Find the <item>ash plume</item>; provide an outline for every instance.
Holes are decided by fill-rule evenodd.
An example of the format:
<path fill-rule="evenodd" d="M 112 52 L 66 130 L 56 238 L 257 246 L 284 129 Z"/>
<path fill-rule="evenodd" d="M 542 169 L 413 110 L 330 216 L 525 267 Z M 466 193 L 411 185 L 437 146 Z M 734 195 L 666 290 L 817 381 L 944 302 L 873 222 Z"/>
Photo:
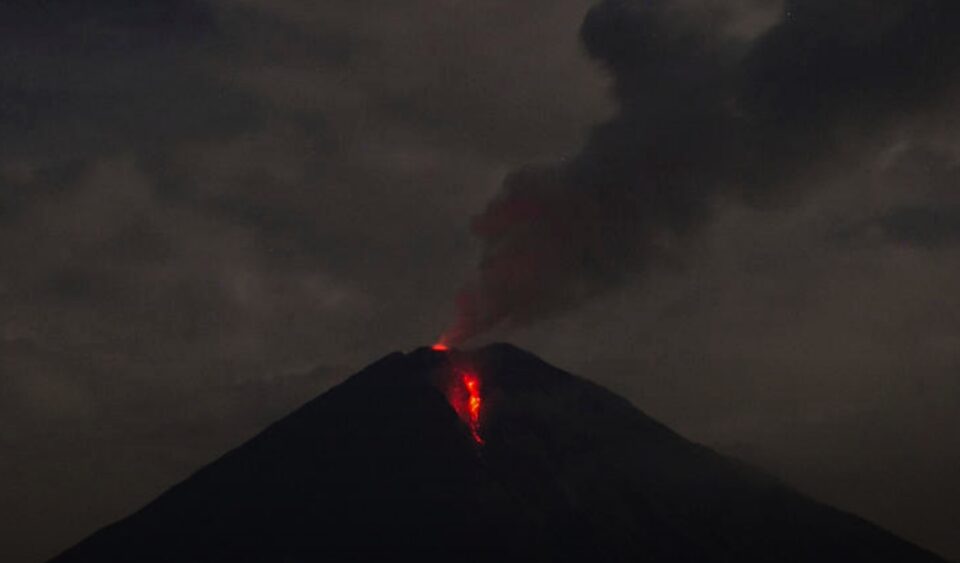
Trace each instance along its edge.
<path fill-rule="evenodd" d="M 707 222 L 718 199 L 735 199 L 756 205 L 792 200 L 804 185 L 812 185 L 827 167 L 855 162 L 880 148 L 883 138 L 899 121 L 943 105 L 957 81 L 960 58 L 960 4 L 954 0 L 785 0 L 776 23 L 754 34 L 735 33 L 722 26 L 700 26 L 692 8 L 667 0 L 607 0 L 591 8 L 581 27 L 581 39 L 589 55 L 609 69 L 619 110 L 612 119 L 595 127 L 579 154 L 553 165 L 525 167 L 508 175 L 499 194 L 471 224 L 483 247 L 476 278 L 462 289 L 457 300 L 457 319 L 443 338 L 450 343 L 460 343 L 496 326 L 520 326 L 563 313 L 665 262 L 681 261 L 684 244 Z M 754 0 L 751 10 L 770 9 L 771 1 Z"/>

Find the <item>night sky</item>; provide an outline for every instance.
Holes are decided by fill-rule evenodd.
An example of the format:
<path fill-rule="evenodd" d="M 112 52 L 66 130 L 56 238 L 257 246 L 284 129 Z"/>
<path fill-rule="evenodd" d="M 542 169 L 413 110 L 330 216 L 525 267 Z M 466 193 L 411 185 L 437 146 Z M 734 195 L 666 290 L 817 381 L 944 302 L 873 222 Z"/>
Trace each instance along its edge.
<path fill-rule="evenodd" d="M 170 0 L 11 0 L 0 7 L 0 561 L 42 561 L 144 503 L 267 424 L 381 356 L 434 342 L 443 333 L 467 346 L 506 339 L 612 389 L 691 439 L 757 464 L 814 497 L 858 514 L 945 556 L 960 560 L 960 109 L 960 5 L 954 0 L 500 0 L 442 1 Z"/>

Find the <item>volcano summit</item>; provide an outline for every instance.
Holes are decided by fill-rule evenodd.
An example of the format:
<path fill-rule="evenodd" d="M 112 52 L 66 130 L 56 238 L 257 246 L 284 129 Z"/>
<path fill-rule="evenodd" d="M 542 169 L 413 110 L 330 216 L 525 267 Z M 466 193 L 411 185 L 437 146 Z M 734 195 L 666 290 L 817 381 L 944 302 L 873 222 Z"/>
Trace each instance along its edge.
<path fill-rule="evenodd" d="M 594 384 L 564 372 L 515 347 L 499 343 L 471 352 L 426 349 L 390 354 L 304 406 L 176 486 L 138 512 L 106 528 L 56 558 L 55 562 L 232 562 L 385 561 L 587 561 L 831 563 L 937 562 L 942 560 L 858 518 L 813 501 L 772 478 L 685 439 L 643 414 L 627 401 Z"/>

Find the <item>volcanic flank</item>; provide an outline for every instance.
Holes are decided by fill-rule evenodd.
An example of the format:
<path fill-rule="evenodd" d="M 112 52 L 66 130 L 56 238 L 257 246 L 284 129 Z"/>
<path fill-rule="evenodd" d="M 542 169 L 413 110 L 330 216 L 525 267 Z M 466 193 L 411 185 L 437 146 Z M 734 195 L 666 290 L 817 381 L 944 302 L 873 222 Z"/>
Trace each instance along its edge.
<path fill-rule="evenodd" d="M 686 440 L 637 410 L 627 401 L 595 385 L 550 366 L 528 353 L 502 343 L 471 352 L 426 349 L 388 355 L 193 475 L 132 516 L 107 527 L 53 560 L 59 562 L 261 562 L 445 560 L 463 561 L 829 562 L 932 562 L 941 560 L 858 518 L 810 500 L 769 477 Z"/>

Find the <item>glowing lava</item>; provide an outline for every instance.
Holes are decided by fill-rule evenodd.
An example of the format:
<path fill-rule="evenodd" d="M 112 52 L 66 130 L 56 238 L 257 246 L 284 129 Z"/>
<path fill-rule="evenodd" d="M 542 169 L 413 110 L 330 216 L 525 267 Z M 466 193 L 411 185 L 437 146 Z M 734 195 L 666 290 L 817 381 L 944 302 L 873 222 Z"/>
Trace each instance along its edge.
<path fill-rule="evenodd" d="M 444 382 L 444 391 L 449 403 L 459 417 L 469 428 L 476 443 L 482 445 L 484 441 L 480 432 L 480 417 L 483 404 L 480 378 L 475 372 L 462 366 L 451 366 L 450 378 Z M 452 350 L 448 344 L 442 339 L 431 346 L 432 351 L 445 353 Z"/>
<path fill-rule="evenodd" d="M 483 444 L 483 440 L 479 432 L 480 426 L 479 422 L 482 400 L 479 377 L 471 373 L 464 372 L 462 375 L 462 383 L 467 393 L 466 406 L 466 417 L 474 439 L 479 444 Z"/>

